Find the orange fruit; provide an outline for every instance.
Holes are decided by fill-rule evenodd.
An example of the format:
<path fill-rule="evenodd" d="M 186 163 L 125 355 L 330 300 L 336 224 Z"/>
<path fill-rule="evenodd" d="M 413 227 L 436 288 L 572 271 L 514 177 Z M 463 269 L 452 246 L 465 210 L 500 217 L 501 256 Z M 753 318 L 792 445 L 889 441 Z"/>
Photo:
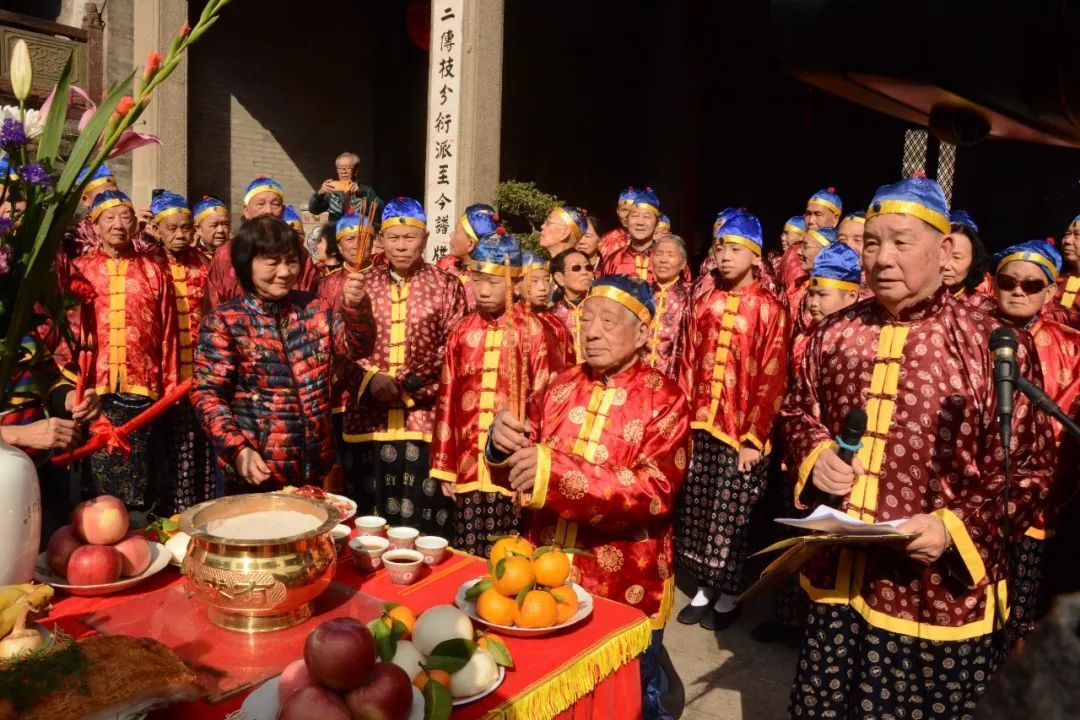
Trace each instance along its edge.
<path fill-rule="evenodd" d="M 508 626 L 513 624 L 516 605 L 515 600 L 502 594 L 493 587 L 484 591 L 478 598 L 476 604 L 477 613 L 481 619 L 494 624 Z M 486 639 L 482 638 L 481 643 Z"/>
<path fill-rule="evenodd" d="M 449 691 L 451 683 L 450 674 L 446 671 L 437 669 L 431 670 L 422 669 L 413 679 L 413 683 L 422 693 L 429 680 L 433 680 L 443 686 Z"/>
<path fill-rule="evenodd" d="M 528 540 L 519 536 L 510 536 L 498 540 L 492 547 L 489 557 L 493 567 L 503 558 L 508 556 L 511 551 L 521 555 L 530 556 L 534 552 L 535 548 Z"/>
<path fill-rule="evenodd" d="M 493 586 L 500 594 L 510 597 L 515 597 L 520 591 L 534 582 L 535 578 L 531 560 L 526 557 L 511 556 L 506 558 L 502 576 L 493 578 Z"/>
<path fill-rule="evenodd" d="M 409 639 L 417 619 L 413 611 L 406 606 L 402 605 L 398 605 L 383 614 L 383 621 L 389 629 L 393 630 L 393 621 L 397 620 L 403 623 L 407 629 L 401 639 Z"/>
<path fill-rule="evenodd" d="M 557 624 L 565 623 L 570 617 L 576 613 L 579 602 L 578 598 L 572 587 L 565 585 L 551 588 L 549 592 L 555 598 L 557 607 Z"/>
<path fill-rule="evenodd" d="M 553 549 L 544 553 L 532 562 L 537 584 L 549 587 L 557 587 L 565 584 L 571 569 L 569 558 L 562 550 Z"/>
<path fill-rule="evenodd" d="M 526 594 L 520 607 L 516 607 L 515 620 L 517 626 L 525 628 L 545 628 L 556 624 L 558 617 L 557 602 L 550 592 L 542 590 L 532 590 Z"/>

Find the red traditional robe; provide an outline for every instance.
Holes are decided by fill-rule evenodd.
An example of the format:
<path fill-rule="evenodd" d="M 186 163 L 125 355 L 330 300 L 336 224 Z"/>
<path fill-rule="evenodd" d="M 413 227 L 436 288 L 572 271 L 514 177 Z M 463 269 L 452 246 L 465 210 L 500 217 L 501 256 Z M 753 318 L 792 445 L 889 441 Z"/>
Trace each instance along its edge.
<path fill-rule="evenodd" d="M 90 374 L 85 382 L 99 394 L 127 393 L 155 399 L 168 392 L 178 383 L 179 369 L 177 306 L 171 273 L 165 265 L 153 258 L 130 249 L 119 257 L 110 259 L 101 249 L 91 250 L 75 259 L 71 266 L 75 277 L 87 280 L 97 295 L 86 304 L 71 311 L 69 319 L 74 337 L 81 337 L 84 330 L 92 337 L 95 350 Z M 57 351 L 62 366 L 71 363 L 66 344 L 61 344 Z"/>
<path fill-rule="evenodd" d="M 609 231 L 603 235 L 599 244 L 598 249 L 602 258 L 605 258 L 626 247 L 629 243 L 626 229 L 619 227 Z"/>
<path fill-rule="evenodd" d="M 803 567 L 802 585 L 814 602 L 847 604 L 874 627 L 927 640 L 960 641 L 992 633 L 999 603 L 1005 603 L 1004 543 L 1017 541 L 1044 502 L 1054 465 L 1052 426 L 1019 392 L 1014 403 L 1010 538 L 1004 538 L 1002 497 L 1004 475 L 988 336 L 999 323 L 940 288 L 936 294 L 894 319 L 877 301 L 864 302 L 830 316 L 814 330 L 780 418 L 786 433 L 789 466 L 797 470 L 796 504 L 823 449 L 831 448 L 849 410 L 864 407 L 870 420 L 858 457 L 868 474 L 857 476 L 843 507 L 848 514 L 869 522 L 899 520 L 924 512 L 942 519 L 955 547 L 926 567 L 891 549 L 823 549 Z M 1041 383 L 1041 372 L 1031 356 L 1030 343 L 1021 342 L 1017 357 L 1021 373 Z"/>
<path fill-rule="evenodd" d="M 533 508 L 532 538 L 538 545 L 558 544 L 587 551 L 593 556 L 573 555 L 572 579 L 591 593 L 636 606 L 652 619 L 654 628 L 662 629 L 670 612 L 674 594 L 672 512 L 688 461 L 688 422 L 686 398 L 676 384 L 639 360 L 623 371 L 601 379 L 585 364 L 563 371 L 551 383 L 543 398 L 535 482 L 529 507 Z"/>
<path fill-rule="evenodd" d="M 226 242 L 216 248 L 208 273 L 206 297 L 208 311 L 244 293 L 237 281 L 231 259 L 231 242 Z M 301 253 L 301 275 L 296 290 L 316 294 L 320 272 L 306 251 Z"/>
<path fill-rule="evenodd" d="M 179 380 L 184 381 L 192 376 L 194 348 L 197 343 L 199 328 L 204 312 L 204 302 L 209 265 L 203 255 L 190 247 L 176 255 L 165 255 L 171 277 L 175 297 L 178 332 L 179 368 Z"/>
<path fill-rule="evenodd" d="M 1041 315 L 1066 325 L 1074 329 L 1080 330 L 1080 303 L 1077 303 L 1077 295 L 1080 291 L 1080 275 L 1063 273 L 1057 280 L 1055 297 L 1052 303 L 1046 303 L 1043 307 Z"/>
<path fill-rule="evenodd" d="M 333 414 L 342 414 L 359 384 L 360 373 L 357 364 L 349 361 L 342 356 L 335 356 L 332 361 L 331 409 Z M 316 295 L 326 301 L 336 312 L 340 312 L 343 306 L 343 287 L 348 274 L 343 264 L 330 268 L 322 267 Z"/>
<path fill-rule="evenodd" d="M 805 296 L 809 281 L 809 275 L 805 274 L 788 287 L 784 296 L 784 304 L 789 316 L 792 320 L 793 333 L 805 332 L 812 322 L 812 318 L 805 306 Z"/>
<path fill-rule="evenodd" d="M 677 381 L 689 331 L 692 285 L 680 279 L 676 279 L 663 286 L 658 283 L 653 283 L 655 311 L 651 324 L 649 340 L 642 349 L 643 356 L 649 365 L 658 370 L 671 380 Z"/>
<path fill-rule="evenodd" d="M 464 260 L 452 255 L 445 255 L 437 261 L 436 266 L 440 269 L 459 279 L 462 284 L 465 291 L 466 307 L 465 313 L 475 311 L 476 303 L 475 295 L 471 286 L 471 280 L 468 268 Z"/>
<path fill-rule="evenodd" d="M 551 377 L 562 369 L 561 356 L 547 347 L 547 336 L 542 322 L 518 304 L 511 308 L 513 323 L 513 342 L 511 346 L 505 316 L 493 318 L 477 312 L 466 315 L 453 329 L 447 344 L 436 408 L 436 424 L 430 452 L 432 478 L 456 484 L 455 492 L 483 491 L 512 496 L 505 469 L 489 467 L 484 457 L 489 429 L 496 413 L 507 408 L 510 395 L 510 356 L 514 354 L 517 377 L 524 371 L 526 413 L 535 428 L 539 425 L 539 401 Z"/>
<path fill-rule="evenodd" d="M 1074 417 L 1080 389 L 1080 332 L 1053 320 L 1041 317 L 1028 329 L 1033 339 L 1043 377 L 1043 389 L 1058 406 Z M 1026 534 L 1037 539 L 1046 539 L 1048 530 L 1054 529 L 1062 505 L 1072 497 L 1077 487 L 1076 468 L 1061 465 L 1057 474 L 1046 511 L 1038 515 Z M 1064 437 L 1064 429 L 1056 419 L 1051 418 L 1055 442 L 1059 449 Z"/>
<path fill-rule="evenodd" d="M 531 312 L 543 323 L 548 339 L 548 348 L 561 358 L 561 363 L 563 367 L 577 364 L 577 338 L 571 335 L 558 316 L 556 316 L 550 308 Z"/>
<path fill-rule="evenodd" d="M 601 265 L 601 275 L 624 274 L 652 284 L 656 281 L 652 266 L 651 246 L 647 252 L 638 251 L 629 244 L 609 255 L 605 255 Z M 683 267 L 682 276 L 683 280 L 689 282 L 691 278 L 688 265 Z"/>
<path fill-rule="evenodd" d="M 585 361 L 583 355 L 580 343 L 579 329 L 581 310 L 581 300 L 575 305 L 564 297 L 553 305 L 550 311 L 565 327 L 571 339 L 574 355 L 574 365 Z"/>
<path fill-rule="evenodd" d="M 363 272 L 364 289 L 370 301 L 377 329 L 376 341 L 371 353 L 359 362 L 361 376 L 357 393 L 348 400 L 343 437 L 348 442 L 412 440 L 430 442 L 435 421 L 435 404 L 439 388 L 440 374 L 450 333 L 465 313 L 465 291 L 458 279 L 430 264 L 424 264 L 407 279 L 399 277 L 386 266 L 371 267 Z M 402 406 L 388 406 L 375 399 L 367 390 L 370 381 L 379 371 L 393 377 L 403 390 Z"/>
<path fill-rule="evenodd" d="M 787 382 L 788 343 L 788 318 L 785 310 L 773 295 L 755 282 L 739 290 L 729 291 L 717 288 L 695 302 L 689 327 L 689 339 L 683 357 L 679 382 L 690 399 L 692 429 L 705 431 L 737 450 L 746 443 L 766 452 L 774 420 L 781 407 Z"/>

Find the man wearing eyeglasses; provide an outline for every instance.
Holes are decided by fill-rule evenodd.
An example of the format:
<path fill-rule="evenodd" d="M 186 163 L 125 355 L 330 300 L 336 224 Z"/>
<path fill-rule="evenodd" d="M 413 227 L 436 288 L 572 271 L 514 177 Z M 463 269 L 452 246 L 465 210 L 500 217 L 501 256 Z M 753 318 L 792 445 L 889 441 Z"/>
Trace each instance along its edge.
<path fill-rule="evenodd" d="M 1061 255 L 1053 245 L 1044 240 L 1034 240 L 1009 247 L 993 257 L 996 270 L 992 285 L 999 316 L 1005 323 L 1028 331 L 1033 338 L 1043 377 L 1043 390 L 1065 411 L 1075 417 L 1080 389 L 1080 332 L 1042 314 L 1043 307 L 1053 299 L 1062 265 Z M 1012 546 L 1010 590 L 1012 637 L 1019 638 L 1031 631 L 1040 608 L 1045 539 L 1054 528 L 1063 505 L 1076 489 L 1074 468 L 1065 469 L 1063 462 L 1059 467 L 1046 512 L 1037 516 L 1020 541 Z M 1063 427 L 1052 419 L 1056 446 L 1060 448 L 1063 438 Z"/>
<path fill-rule="evenodd" d="M 330 222 L 334 223 L 350 209 L 359 213 L 363 205 L 377 204 L 375 217 L 380 218 L 383 207 L 383 202 L 372 187 L 358 182 L 357 175 L 361 159 L 356 153 L 343 152 L 335 160 L 336 179 L 328 179 L 323 182 L 317 192 L 313 194 L 308 203 L 308 211 L 313 214 L 328 212 Z"/>

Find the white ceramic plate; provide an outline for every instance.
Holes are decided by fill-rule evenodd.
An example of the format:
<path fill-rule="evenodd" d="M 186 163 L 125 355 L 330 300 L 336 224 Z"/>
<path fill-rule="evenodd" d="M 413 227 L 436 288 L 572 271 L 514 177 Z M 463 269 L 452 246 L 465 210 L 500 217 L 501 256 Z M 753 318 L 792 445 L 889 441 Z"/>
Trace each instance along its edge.
<path fill-rule="evenodd" d="M 280 675 L 268 680 L 245 698 L 240 710 L 242 720 L 276 720 L 279 711 L 278 688 Z M 417 688 L 413 687 L 413 702 L 408 720 L 423 720 L 424 714 L 424 705 L 423 696 Z"/>
<path fill-rule="evenodd" d="M 499 665 L 499 674 L 495 681 L 486 689 L 472 696 L 462 698 L 454 699 L 452 704 L 456 707 L 471 703 L 483 698 L 495 691 L 501 685 L 505 678 L 505 668 Z"/>
<path fill-rule="evenodd" d="M 536 637 L 558 632 L 581 622 L 591 614 L 593 609 L 592 596 L 579 585 L 575 583 L 571 585 L 574 590 L 579 602 L 577 611 L 564 623 L 545 628 L 524 628 L 500 625 L 488 622 L 481 618 L 476 611 L 476 601 L 466 599 L 466 592 L 482 578 L 476 578 L 462 584 L 458 589 L 455 598 L 455 604 L 467 613 L 471 619 L 496 630 L 501 634 L 518 637 Z"/>
<path fill-rule="evenodd" d="M 34 579 L 39 582 L 46 583 L 57 589 L 63 590 L 71 595 L 84 596 L 95 596 L 108 594 L 126 589 L 159 572 L 167 566 L 172 558 L 172 554 L 162 543 L 150 542 L 151 561 L 146 570 L 138 575 L 106 584 L 82 586 L 69 585 L 66 578 L 54 574 L 48 565 L 45 552 L 40 553 L 34 573 Z"/>
<path fill-rule="evenodd" d="M 357 514 L 357 504 L 347 497 L 331 493 L 327 493 L 327 500 L 332 499 L 334 507 L 339 510 L 340 518 L 338 522 L 344 524 Z M 275 491 L 284 494 L 292 494 L 282 491 Z M 317 498 L 308 498 L 312 500 Z"/>

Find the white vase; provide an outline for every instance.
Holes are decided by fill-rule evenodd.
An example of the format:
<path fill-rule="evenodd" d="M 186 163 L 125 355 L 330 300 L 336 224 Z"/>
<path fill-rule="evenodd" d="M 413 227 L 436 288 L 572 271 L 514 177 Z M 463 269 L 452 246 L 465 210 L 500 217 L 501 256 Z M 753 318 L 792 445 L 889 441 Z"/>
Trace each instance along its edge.
<path fill-rule="evenodd" d="M 35 465 L 25 453 L 7 443 L 0 436 L 0 585 L 25 583 L 31 581 L 39 550 L 41 527 L 41 502 L 39 485 Z"/>

